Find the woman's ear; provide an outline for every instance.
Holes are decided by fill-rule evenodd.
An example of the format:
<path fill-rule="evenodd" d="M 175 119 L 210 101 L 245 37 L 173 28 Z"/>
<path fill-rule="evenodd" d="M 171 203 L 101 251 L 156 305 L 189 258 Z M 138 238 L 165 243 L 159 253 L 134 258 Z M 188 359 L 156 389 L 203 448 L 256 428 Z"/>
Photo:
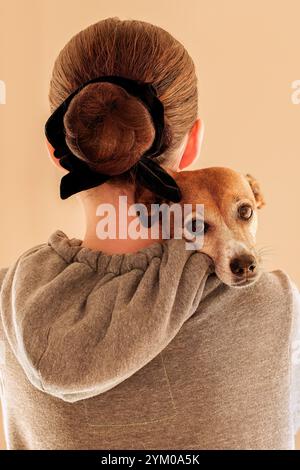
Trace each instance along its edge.
<path fill-rule="evenodd" d="M 63 168 L 60 164 L 60 163 L 59 159 L 54 156 L 54 150 L 55 150 L 52 145 L 51 145 L 47 139 L 45 141 L 48 153 L 48 155 L 53 164 L 57 167 L 62 170 Z"/>
<path fill-rule="evenodd" d="M 252 176 L 249 173 L 248 175 L 247 173 L 246 178 L 251 188 L 255 198 L 256 202 L 256 207 L 259 209 L 263 207 L 266 203 L 259 184 L 257 180 Z"/>
<path fill-rule="evenodd" d="M 195 122 L 189 134 L 184 152 L 182 156 L 181 160 L 179 164 L 179 169 L 182 170 L 197 160 L 200 154 L 202 144 L 203 136 L 203 130 L 204 130 L 202 121 L 198 118 Z"/>

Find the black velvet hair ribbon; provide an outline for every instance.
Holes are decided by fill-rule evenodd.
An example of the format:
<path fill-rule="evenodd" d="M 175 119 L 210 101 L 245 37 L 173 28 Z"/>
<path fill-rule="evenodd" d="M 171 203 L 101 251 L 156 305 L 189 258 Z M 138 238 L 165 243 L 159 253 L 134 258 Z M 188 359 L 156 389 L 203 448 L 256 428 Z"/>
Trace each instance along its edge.
<path fill-rule="evenodd" d="M 71 101 L 76 94 L 89 84 L 99 82 L 108 82 L 116 84 L 123 87 L 127 92 L 141 100 L 147 108 L 151 116 L 156 131 L 154 140 L 151 146 L 132 167 L 135 172 L 135 176 L 138 183 L 147 188 L 162 198 L 178 203 L 181 199 L 181 192 L 175 180 L 155 160 L 156 157 L 163 153 L 166 147 L 163 141 L 164 121 L 164 108 L 162 103 L 157 96 L 156 88 L 151 84 L 118 76 L 111 75 L 95 78 L 83 84 L 67 97 L 52 114 L 47 121 L 45 125 L 45 133 L 48 140 L 54 149 L 54 156 L 59 159 L 62 167 L 69 171 L 61 180 L 60 189 L 60 195 L 62 199 L 66 199 L 72 195 L 81 191 L 98 186 L 110 179 L 112 176 L 99 173 L 89 167 L 88 163 L 82 160 L 72 153 L 66 143 L 64 123 L 63 120 L 66 112 Z"/>

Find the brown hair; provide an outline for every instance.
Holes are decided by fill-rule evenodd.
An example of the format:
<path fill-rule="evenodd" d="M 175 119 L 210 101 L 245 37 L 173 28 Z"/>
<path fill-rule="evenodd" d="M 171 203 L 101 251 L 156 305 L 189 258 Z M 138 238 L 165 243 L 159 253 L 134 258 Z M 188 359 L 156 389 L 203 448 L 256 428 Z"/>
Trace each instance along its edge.
<path fill-rule="evenodd" d="M 161 162 L 168 162 L 168 158 L 181 143 L 185 135 L 192 127 L 197 117 L 198 106 L 197 85 L 194 63 L 183 45 L 164 29 L 146 22 L 135 20 L 122 20 L 114 16 L 98 22 L 81 31 L 69 40 L 59 54 L 54 65 L 50 86 L 49 99 L 52 113 L 68 95 L 85 82 L 93 78 L 106 75 L 116 75 L 151 83 L 156 87 L 158 98 L 162 101 L 165 111 L 165 141 L 169 147 L 157 160 Z M 86 162 L 95 170 L 112 176 L 127 172 L 147 149 L 151 146 L 155 133 L 150 114 L 141 101 L 126 92 L 122 87 L 106 82 L 87 85 L 71 102 L 64 118 L 66 133 L 66 140 L 73 153 Z"/>

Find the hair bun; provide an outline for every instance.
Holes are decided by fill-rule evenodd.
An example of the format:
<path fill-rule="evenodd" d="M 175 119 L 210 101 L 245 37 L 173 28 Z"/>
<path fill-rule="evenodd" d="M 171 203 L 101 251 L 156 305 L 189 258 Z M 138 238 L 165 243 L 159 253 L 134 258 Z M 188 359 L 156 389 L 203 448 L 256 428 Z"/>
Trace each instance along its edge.
<path fill-rule="evenodd" d="M 87 162 L 89 166 L 100 173 L 112 176 L 121 174 L 127 171 L 139 160 L 141 156 L 151 145 L 155 137 L 155 130 L 151 116 L 142 101 L 128 93 L 120 86 L 107 82 L 101 82 L 87 85 L 73 98 L 64 117 L 64 123 L 66 135 L 66 142 L 72 152 L 79 158 Z"/>

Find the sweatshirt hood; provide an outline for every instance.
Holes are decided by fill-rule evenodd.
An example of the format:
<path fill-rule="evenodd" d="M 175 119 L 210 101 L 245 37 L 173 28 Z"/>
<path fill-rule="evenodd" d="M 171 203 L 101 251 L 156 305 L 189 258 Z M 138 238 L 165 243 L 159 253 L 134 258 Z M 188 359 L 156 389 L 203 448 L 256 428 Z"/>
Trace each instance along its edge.
<path fill-rule="evenodd" d="M 186 248 L 185 241 L 172 239 L 162 243 L 156 242 L 135 253 L 111 255 L 82 246 L 82 241 L 76 238 L 69 239 L 63 231 L 57 230 L 49 238 L 48 242 L 36 246 L 27 251 L 6 271 L 2 282 L 0 302 L 2 325 L 10 347 L 30 382 L 41 391 L 66 401 L 73 402 L 94 396 L 113 388 L 143 367 L 164 349 L 179 331 L 181 327 L 196 311 L 208 285 L 208 291 L 219 282 L 214 274 L 213 264 L 208 256 Z"/>

